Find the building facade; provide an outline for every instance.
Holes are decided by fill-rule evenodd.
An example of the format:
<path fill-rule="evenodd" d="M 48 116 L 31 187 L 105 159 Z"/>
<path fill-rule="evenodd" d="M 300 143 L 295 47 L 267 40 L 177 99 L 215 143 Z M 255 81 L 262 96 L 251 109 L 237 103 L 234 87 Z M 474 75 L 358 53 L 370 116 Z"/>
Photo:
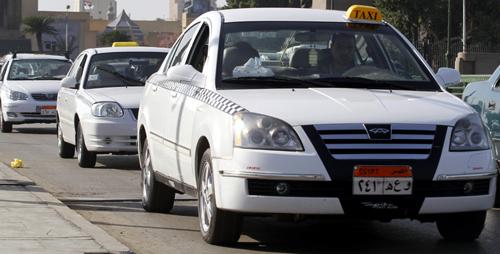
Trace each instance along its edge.
<path fill-rule="evenodd" d="M 75 0 L 76 12 L 89 12 L 92 19 L 103 20 L 115 20 L 117 13 L 117 4 L 116 0 Z"/>
<path fill-rule="evenodd" d="M 10 51 L 29 51 L 32 49 L 30 40 L 25 37 L 21 32 L 22 21 L 25 17 L 36 15 L 38 8 L 38 0 L 0 0 L 0 55 L 7 53 Z"/>

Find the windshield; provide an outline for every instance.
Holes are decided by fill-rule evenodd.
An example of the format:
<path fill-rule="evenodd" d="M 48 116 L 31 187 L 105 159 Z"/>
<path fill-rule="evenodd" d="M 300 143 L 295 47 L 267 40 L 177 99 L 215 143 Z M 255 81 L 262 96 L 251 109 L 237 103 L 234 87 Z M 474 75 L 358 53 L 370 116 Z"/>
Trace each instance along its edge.
<path fill-rule="evenodd" d="M 67 60 L 47 59 L 24 59 L 20 60 L 15 60 L 12 62 L 8 76 L 8 80 L 60 80 L 65 77 L 66 74 L 71 66 L 71 62 Z"/>
<path fill-rule="evenodd" d="M 85 88 L 89 89 L 109 87 L 136 86 L 144 86 L 146 79 L 158 70 L 164 59 L 167 53 L 161 52 L 121 52 L 119 53 L 110 53 L 100 54 L 93 56 L 89 67 L 89 71 L 85 81 Z"/>
<path fill-rule="evenodd" d="M 385 89 L 425 90 L 441 91 L 439 86 L 435 83 L 422 63 L 394 30 L 388 26 L 382 25 L 356 26 L 344 23 L 294 22 L 248 22 L 225 24 L 223 34 L 223 47 L 218 66 L 218 89 L 236 89 L 296 87 L 305 87 L 325 86 Z"/>

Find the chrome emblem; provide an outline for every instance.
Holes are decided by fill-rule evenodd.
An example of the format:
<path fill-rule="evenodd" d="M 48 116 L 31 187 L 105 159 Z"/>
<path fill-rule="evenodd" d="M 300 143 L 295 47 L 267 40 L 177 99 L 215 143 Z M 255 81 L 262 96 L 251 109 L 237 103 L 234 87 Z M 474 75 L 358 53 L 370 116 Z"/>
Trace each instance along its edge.
<path fill-rule="evenodd" d="M 390 130 L 385 128 L 375 128 L 371 129 L 368 131 L 374 134 L 386 134 L 390 132 Z"/>

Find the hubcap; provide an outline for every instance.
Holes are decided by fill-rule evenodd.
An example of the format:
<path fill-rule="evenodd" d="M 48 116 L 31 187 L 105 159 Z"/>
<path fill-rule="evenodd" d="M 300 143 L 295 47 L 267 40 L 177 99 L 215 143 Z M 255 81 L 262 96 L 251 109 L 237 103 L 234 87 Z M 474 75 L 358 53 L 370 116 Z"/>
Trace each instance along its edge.
<path fill-rule="evenodd" d="M 151 172 L 151 162 L 149 150 L 146 146 L 146 148 L 144 152 L 144 157 L 142 173 L 142 197 L 144 202 L 148 202 L 149 196 L 148 190 L 150 190 L 151 186 L 152 175 Z"/>
<path fill-rule="evenodd" d="M 209 162 L 205 162 L 202 168 L 201 188 L 200 192 L 201 192 L 199 204 L 200 206 L 200 214 L 201 218 L 200 219 L 202 228 L 204 232 L 208 231 L 210 227 L 214 208 L 214 203 L 213 177 L 211 167 Z"/>

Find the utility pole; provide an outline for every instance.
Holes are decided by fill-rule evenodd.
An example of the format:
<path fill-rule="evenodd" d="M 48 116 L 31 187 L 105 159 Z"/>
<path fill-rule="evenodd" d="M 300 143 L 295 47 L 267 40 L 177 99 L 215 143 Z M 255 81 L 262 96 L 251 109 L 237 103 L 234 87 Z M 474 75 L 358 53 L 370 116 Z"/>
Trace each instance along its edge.
<path fill-rule="evenodd" d="M 67 5 L 66 7 L 65 24 L 65 52 L 66 52 L 70 51 L 68 49 L 68 18 L 69 14 L 68 12 L 70 8 L 70 5 Z"/>
<path fill-rule="evenodd" d="M 466 0 L 463 0 L 463 34 L 462 38 L 463 42 L 463 47 L 462 52 L 466 52 L 467 51 L 466 32 Z"/>
<path fill-rule="evenodd" d="M 447 31 L 447 44 L 446 53 L 445 55 L 446 59 L 447 67 L 451 67 L 451 54 L 450 50 L 451 38 L 451 0 L 448 0 L 448 16 L 447 20 L 448 24 Z"/>

